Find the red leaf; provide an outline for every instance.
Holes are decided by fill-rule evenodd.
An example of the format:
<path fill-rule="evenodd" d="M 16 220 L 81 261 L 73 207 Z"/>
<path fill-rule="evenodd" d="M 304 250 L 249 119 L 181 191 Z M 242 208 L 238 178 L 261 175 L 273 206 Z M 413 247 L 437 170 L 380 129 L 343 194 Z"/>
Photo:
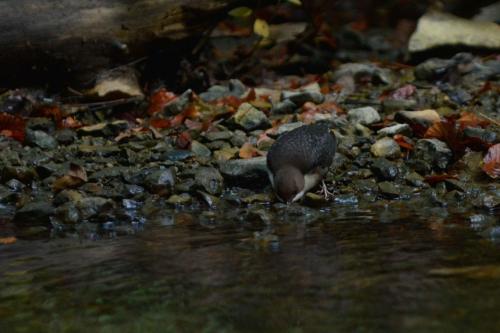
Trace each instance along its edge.
<path fill-rule="evenodd" d="M 494 179 L 500 177 L 500 143 L 490 147 L 487 154 L 484 158 L 483 163 L 484 161 L 484 164 L 482 168 L 485 173 L 489 176 Z"/>
<path fill-rule="evenodd" d="M 62 118 L 62 114 L 60 109 L 59 106 L 52 106 L 44 105 L 46 106 L 42 106 L 36 110 L 35 115 L 37 116 L 51 118 L 53 119 L 57 126 L 59 128 L 63 127 Z"/>
<path fill-rule="evenodd" d="M 189 148 L 190 145 L 192 140 L 191 136 L 188 131 L 184 131 L 178 135 L 176 142 L 177 147 L 180 149 L 185 149 Z"/>
<path fill-rule="evenodd" d="M 404 136 L 400 134 L 396 134 L 395 136 L 394 134 L 394 139 L 398 144 L 401 147 L 409 150 L 413 150 L 414 149 L 414 145 L 410 142 L 406 140 L 408 139 Z"/>
<path fill-rule="evenodd" d="M 431 185 L 432 186 L 433 186 L 438 183 L 448 179 L 457 179 L 457 176 L 455 175 L 443 174 L 439 175 L 433 175 L 425 177 L 425 181 Z"/>
<path fill-rule="evenodd" d="M 150 120 L 150 125 L 154 127 L 154 128 L 158 128 L 162 129 L 165 128 L 169 128 L 171 127 L 171 123 L 170 120 L 166 119 L 155 118 Z"/>
<path fill-rule="evenodd" d="M 153 93 L 153 94 L 150 98 L 150 104 L 148 110 L 148 114 L 151 115 L 161 111 L 164 107 L 164 106 L 177 97 L 173 92 L 168 91 L 164 88 L 162 88 Z"/>
<path fill-rule="evenodd" d="M 0 112 L 0 134 L 4 136 L 11 137 L 23 143 L 25 136 L 25 120 L 21 117 L 2 112 Z"/>

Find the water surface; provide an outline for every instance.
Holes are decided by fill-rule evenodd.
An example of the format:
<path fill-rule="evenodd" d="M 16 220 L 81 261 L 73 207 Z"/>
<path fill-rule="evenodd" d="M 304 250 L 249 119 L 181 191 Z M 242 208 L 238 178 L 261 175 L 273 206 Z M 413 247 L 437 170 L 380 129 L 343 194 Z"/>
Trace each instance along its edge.
<path fill-rule="evenodd" d="M 232 212 L 164 212 L 163 222 L 146 222 L 143 230 L 134 234 L 96 240 L 85 238 L 54 238 L 39 240 L 18 240 L 15 244 L 0 246 L 0 332 L 358 332 L 381 332 L 396 331 L 417 332 L 497 331 L 500 326 L 500 246 L 494 236 L 498 215 L 470 213 L 441 209 L 422 209 L 396 204 L 368 208 L 333 206 L 319 210 L 299 207 L 287 210 L 255 206 L 244 212 L 236 209 Z"/>

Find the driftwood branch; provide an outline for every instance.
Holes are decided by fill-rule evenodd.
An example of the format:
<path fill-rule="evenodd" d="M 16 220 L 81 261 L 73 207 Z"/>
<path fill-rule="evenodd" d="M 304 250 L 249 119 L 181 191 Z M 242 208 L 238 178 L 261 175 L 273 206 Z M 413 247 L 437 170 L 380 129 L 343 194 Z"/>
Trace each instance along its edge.
<path fill-rule="evenodd" d="M 52 77 L 59 75 L 69 77 L 73 77 L 93 73 L 100 68 L 104 68 L 131 61 L 148 54 L 153 46 L 168 45 L 168 41 L 176 41 L 187 37 L 198 36 L 216 20 L 226 13 L 229 8 L 237 5 L 241 1 L 231 0 L 141 0 L 136 1 L 124 0 L 48 0 L 44 1 L 30 0 L 5 0 L 0 3 L 0 87 L 7 85 L 11 82 L 22 82 L 34 73 Z"/>

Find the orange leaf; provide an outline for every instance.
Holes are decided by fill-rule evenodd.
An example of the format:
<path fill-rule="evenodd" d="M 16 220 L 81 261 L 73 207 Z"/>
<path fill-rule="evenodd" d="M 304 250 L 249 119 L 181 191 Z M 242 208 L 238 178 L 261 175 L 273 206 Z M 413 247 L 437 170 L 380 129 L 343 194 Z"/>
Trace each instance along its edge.
<path fill-rule="evenodd" d="M 462 112 L 460 117 L 457 121 L 462 129 L 466 127 L 486 127 L 490 125 L 490 122 L 477 116 L 476 114 L 469 112 Z"/>
<path fill-rule="evenodd" d="M 258 156 L 258 150 L 251 144 L 247 142 L 243 144 L 239 151 L 239 157 L 243 159 L 249 159 L 253 157 Z"/>
<path fill-rule="evenodd" d="M 77 120 L 74 117 L 70 116 L 68 117 L 67 117 L 62 120 L 61 127 L 65 128 L 69 128 L 73 129 L 82 127 L 83 125 Z"/>
<path fill-rule="evenodd" d="M 494 179 L 500 177 L 500 143 L 496 144 L 489 148 L 487 155 L 485 156 L 483 160 L 484 164 L 482 168 L 485 173 L 489 176 Z"/>
<path fill-rule="evenodd" d="M 10 237 L 6 237 L 0 238 L 0 244 L 4 245 L 8 245 L 13 244 L 17 241 L 17 238 L 12 236 Z"/>
<path fill-rule="evenodd" d="M 151 115 L 161 111 L 165 106 L 167 104 L 177 97 L 173 92 L 168 91 L 164 88 L 162 88 L 153 93 L 153 94 L 150 98 L 150 104 L 148 110 L 148 114 Z"/>

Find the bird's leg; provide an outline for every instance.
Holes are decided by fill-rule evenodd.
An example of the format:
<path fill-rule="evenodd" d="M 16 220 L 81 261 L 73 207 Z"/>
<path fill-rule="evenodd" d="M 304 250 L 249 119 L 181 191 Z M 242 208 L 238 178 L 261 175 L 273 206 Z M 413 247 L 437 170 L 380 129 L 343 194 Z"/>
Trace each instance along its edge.
<path fill-rule="evenodd" d="M 333 197 L 333 193 L 329 191 L 328 190 L 328 189 L 323 179 L 322 182 L 321 189 L 320 193 L 324 196 L 325 200 L 329 200 L 330 197 Z"/>

